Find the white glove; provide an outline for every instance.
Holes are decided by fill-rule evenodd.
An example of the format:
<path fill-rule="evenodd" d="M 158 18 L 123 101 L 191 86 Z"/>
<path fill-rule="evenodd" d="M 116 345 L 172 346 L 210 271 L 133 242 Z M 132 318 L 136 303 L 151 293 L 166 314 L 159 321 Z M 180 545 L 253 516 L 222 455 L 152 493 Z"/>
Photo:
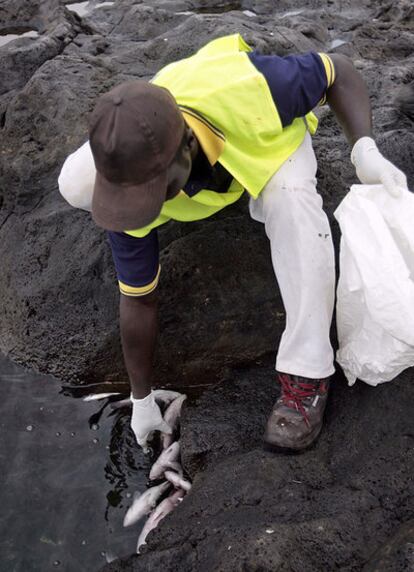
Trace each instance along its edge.
<path fill-rule="evenodd" d="M 361 183 L 366 184 L 382 184 L 387 191 L 394 197 L 398 197 L 403 190 L 408 190 L 406 175 L 396 167 L 389 161 L 382 156 L 377 147 L 374 140 L 369 137 L 362 137 L 354 144 L 351 154 L 351 161 L 356 169 L 356 173 Z"/>
<path fill-rule="evenodd" d="M 147 449 L 147 441 L 151 432 L 158 430 L 170 434 L 172 433 L 172 428 L 164 421 L 159 407 L 155 401 L 153 393 L 152 391 L 149 395 L 142 399 L 134 399 L 131 393 L 132 408 L 131 427 L 134 433 L 138 443 L 144 450 Z"/>

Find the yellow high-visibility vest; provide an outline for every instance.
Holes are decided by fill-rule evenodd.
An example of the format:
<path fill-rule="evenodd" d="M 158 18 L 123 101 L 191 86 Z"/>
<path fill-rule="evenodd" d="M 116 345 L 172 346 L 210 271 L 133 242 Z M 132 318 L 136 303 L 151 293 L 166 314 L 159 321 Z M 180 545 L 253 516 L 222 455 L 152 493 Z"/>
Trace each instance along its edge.
<path fill-rule="evenodd" d="M 264 75 L 252 64 L 247 54 L 251 49 L 238 33 L 211 41 L 191 57 L 172 63 L 163 68 L 152 80 L 154 84 L 167 88 L 173 95 L 183 114 L 185 121 L 193 130 L 211 165 L 218 161 L 235 178 L 226 193 L 218 193 L 205 188 L 190 198 L 183 190 L 173 199 L 165 202 L 158 218 L 144 228 L 125 232 L 130 235 L 138 237 L 146 236 L 151 230 L 171 220 L 192 221 L 206 218 L 238 200 L 245 190 L 255 199 L 273 175 L 303 141 L 307 130 L 314 134 L 318 121 L 313 113 L 308 113 L 305 118 L 297 118 L 287 127 L 282 126 L 279 114 Z"/>

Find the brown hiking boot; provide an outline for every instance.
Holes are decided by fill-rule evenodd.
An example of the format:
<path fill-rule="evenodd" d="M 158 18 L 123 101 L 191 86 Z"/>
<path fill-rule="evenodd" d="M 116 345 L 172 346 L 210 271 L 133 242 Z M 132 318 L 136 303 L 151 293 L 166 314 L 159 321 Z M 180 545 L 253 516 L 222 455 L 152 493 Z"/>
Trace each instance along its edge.
<path fill-rule="evenodd" d="M 281 394 L 275 404 L 267 422 L 264 438 L 265 442 L 272 447 L 288 449 L 298 451 L 311 445 L 318 436 L 321 430 L 323 422 L 323 416 L 327 401 L 330 378 L 322 379 L 310 379 L 289 374 L 277 373 L 281 389 Z"/>

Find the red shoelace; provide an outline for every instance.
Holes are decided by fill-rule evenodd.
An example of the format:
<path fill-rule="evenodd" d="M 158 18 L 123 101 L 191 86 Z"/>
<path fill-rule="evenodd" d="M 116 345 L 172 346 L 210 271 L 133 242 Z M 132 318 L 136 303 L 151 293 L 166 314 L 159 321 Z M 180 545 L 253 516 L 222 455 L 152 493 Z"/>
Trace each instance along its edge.
<path fill-rule="evenodd" d="M 317 395 L 318 391 L 324 389 L 322 384 L 319 380 L 315 380 L 312 382 L 304 382 L 296 380 L 290 374 L 278 374 L 278 379 L 280 383 L 282 391 L 281 392 L 281 397 L 284 405 L 290 408 L 295 409 L 301 413 L 307 425 L 310 425 L 306 409 L 303 404 L 303 400 Z"/>

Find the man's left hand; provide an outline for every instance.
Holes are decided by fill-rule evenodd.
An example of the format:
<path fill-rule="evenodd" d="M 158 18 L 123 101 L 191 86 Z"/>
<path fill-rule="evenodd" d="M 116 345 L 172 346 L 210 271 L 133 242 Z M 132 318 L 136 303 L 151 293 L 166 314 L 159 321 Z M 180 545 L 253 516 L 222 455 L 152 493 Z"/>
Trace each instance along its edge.
<path fill-rule="evenodd" d="M 401 192 L 408 189 L 407 184 L 407 179 L 404 173 L 384 157 L 379 151 L 373 139 L 369 137 L 361 137 L 355 144 L 351 153 L 351 161 L 356 169 L 356 173 L 362 184 L 382 184 L 387 191 L 394 197 L 400 196 Z"/>

